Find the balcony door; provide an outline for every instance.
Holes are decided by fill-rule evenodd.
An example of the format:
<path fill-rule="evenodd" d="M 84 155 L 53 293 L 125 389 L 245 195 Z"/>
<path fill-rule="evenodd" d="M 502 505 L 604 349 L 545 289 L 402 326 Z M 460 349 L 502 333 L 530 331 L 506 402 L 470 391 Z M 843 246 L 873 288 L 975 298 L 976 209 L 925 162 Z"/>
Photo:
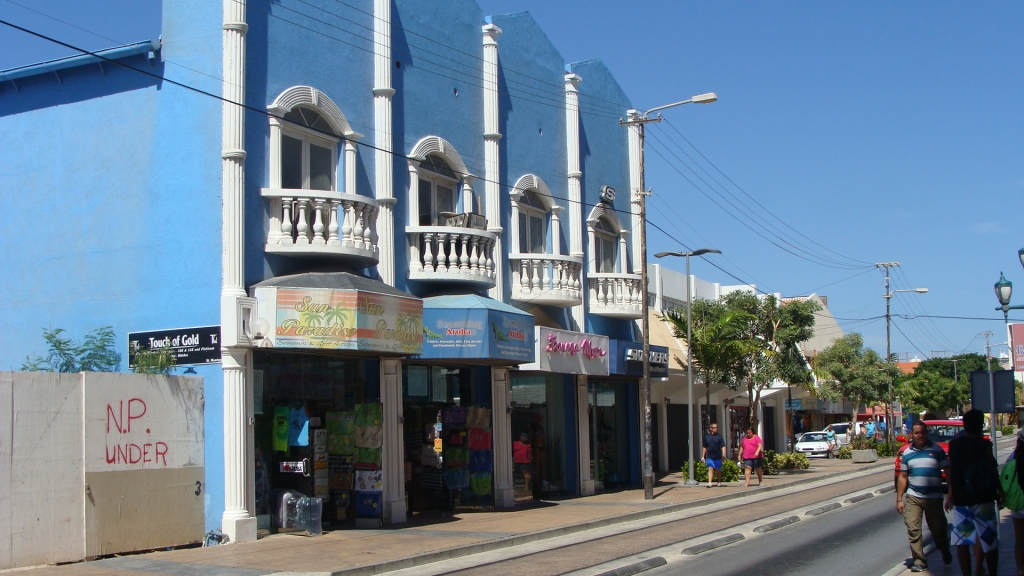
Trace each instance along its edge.
<path fill-rule="evenodd" d="M 519 212 L 519 253 L 542 254 L 546 253 L 546 232 L 547 210 L 542 200 L 532 191 L 525 191 L 518 202 Z"/>
<path fill-rule="evenodd" d="M 421 163 L 419 173 L 419 225 L 424 226 L 445 226 L 448 216 L 456 212 L 456 208 L 458 177 L 443 159 L 435 155 L 430 155 Z"/>
<path fill-rule="evenodd" d="M 616 240 L 616 234 L 610 223 L 603 217 L 598 219 L 594 226 L 595 259 L 596 269 L 597 273 L 613 273 L 617 272 L 616 267 L 618 244 Z"/>

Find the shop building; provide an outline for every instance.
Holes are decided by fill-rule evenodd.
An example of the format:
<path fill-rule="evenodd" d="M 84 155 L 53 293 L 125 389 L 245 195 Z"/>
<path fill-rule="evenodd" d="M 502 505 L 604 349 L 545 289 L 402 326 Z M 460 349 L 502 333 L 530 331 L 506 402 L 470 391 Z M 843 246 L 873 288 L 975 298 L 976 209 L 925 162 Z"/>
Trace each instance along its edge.
<path fill-rule="evenodd" d="M 412 513 L 453 505 L 512 506 L 518 496 L 559 497 L 640 484 L 636 456 L 618 457 L 615 472 L 597 473 L 594 427 L 616 420 L 614 451 L 637 450 L 637 376 L 613 371 L 612 341 L 639 341 L 640 299 L 637 246 L 627 234 L 636 217 L 638 163 L 629 143 L 637 138 L 617 123 L 633 106 L 600 60 L 567 64 L 528 13 L 486 18 L 472 0 L 435 5 L 377 0 L 350 6 L 329 2 L 167 2 L 163 2 L 163 39 L 0 73 L 0 128 L 21 144 L 0 158 L 0 175 L 17 190 L 6 216 L 12 230 L 40 196 L 52 199 L 52 219 L 76 224 L 55 238 L 9 237 L 8 305 L 1 316 L 3 359 L 12 366 L 39 347 L 24 333 L 50 324 L 77 334 L 108 324 L 119 334 L 180 326 L 220 326 L 221 363 L 194 367 L 205 380 L 205 527 L 222 529 L 235 541 L 252 540 L 265 525 L 274 530 L 284 490 L 321 498 L 327 522 L 402 522 Z M 596 364 L 561 373 L 544 364 L 536 325 L 588 341 Z M 309 11 L 346 17 L 352 32 L 295 25 Z M 425 446 L 440 411 L 440 490 Z M 56 153 L 62 162 L 43 166 L 37 157 Z M 439 57 L 461 71 L 444 74 Z M 457 450 L 464 430 L 468 456 Z"/>

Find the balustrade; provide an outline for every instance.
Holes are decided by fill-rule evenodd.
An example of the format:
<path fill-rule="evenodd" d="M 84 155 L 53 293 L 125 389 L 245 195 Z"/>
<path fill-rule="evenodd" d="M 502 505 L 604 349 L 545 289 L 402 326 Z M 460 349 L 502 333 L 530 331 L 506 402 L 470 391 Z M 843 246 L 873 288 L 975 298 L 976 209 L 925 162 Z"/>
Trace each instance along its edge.
<path fill-rule="evenodd" d="M 266 251 L 274 253 L 312 255 L 319 254 L 333 254 L 371 261 L 368 265 L 376 264 L 379 256 L 377 243 L 378 239 L 376 225 L 379 207 L 374 199 L 359 195 L 328 191 L 271 189 L 262 189 L 262 195 L 271 200 L 270 223 Z"/>
<path fill-rule="evenodd" d="M 512 299 L 522 301 L 561 307 L 568 307 L 582 303 L 582 286 L 581 281 L 582 259 L 577 257 L 546 254 L 510 254 L 512 281 Z"/>
<path fill-rule="evenodd" d="M 491 232 L 467 228 L 440 226 L 406 226 L 409 254 L 410 280 L 442 280 L 452 282 L 465 282 L 478 284 L 488 287 L 493 287 L 495 283 L 495 271 L 494 248 L 497 236 Z"/>
<path fill-rule="evenodd" d="M 588 277 L 589 299 L 588 305 L 590 314 L 631 319 L 642 318 L 642 300 L 641 279 L 640 275 L 615 273 L 589 273 Z"/>

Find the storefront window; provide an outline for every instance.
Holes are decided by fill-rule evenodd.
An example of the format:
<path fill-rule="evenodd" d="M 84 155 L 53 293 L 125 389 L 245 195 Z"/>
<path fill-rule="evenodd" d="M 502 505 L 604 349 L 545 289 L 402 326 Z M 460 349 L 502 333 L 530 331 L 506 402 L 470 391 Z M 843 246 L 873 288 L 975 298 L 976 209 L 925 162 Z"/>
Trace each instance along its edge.
<path fill-rule="evenodd" d="M 730 432 L 729 439 L 731 450 L 731 458 L 737 458 L 739 454 L 740 442 L 742 438 L 745 434 L 745 430 L 750 426 L 750 411 L 749 407 L 741 406 L 729 406 L 729 422 Z"/>
<path fill-rule="evenodd" d="M 565 376 L 549 374 L 545 375 L 513 375 L 511 382 L 511 400 L 512 406 L 511 433 L 514 467 L 513 479 L 516 500 L 520 501 L 535 498 L 557 498 L 569 493 L 566 469 L 566 430 L 572 433 L 573 429 L 566 423 Z"/>
<path fill-rule="evenodd" d="M 410 512 L 443 511 L 458 506 L 493 506 L 493 467 L 491 402 L 489 369 L 428 365 L 404 365 L 403 372 L 405 475 Z M 439 423 L 441 453 L 434 448 Z"/>
<path fill-rule="evenodd" d="M 351 440 L 344 445 L 334 446 L 329 441 L 330 423 L 344 414 L 351 415 L 351 424 L 357 424 L 357 414 L 379 415 L 379 365 L 376 360 L 334 357 L 323 355 L 257 351 L 254 356 L 254 372 L 253 409 L 255 417 L 255 475 L 256 513 L 261 528 L 287 529 L 281 503 L 301 496 L 322 498 L 323 521 L 331 526 L 355 517 L 353 492 L 360 451 Z M 362 470 L 380 472 L 380 447 L 366 449 Z M 382 431 L 380 417 L 374 416 L 379 423 L 365 428 Z"/>

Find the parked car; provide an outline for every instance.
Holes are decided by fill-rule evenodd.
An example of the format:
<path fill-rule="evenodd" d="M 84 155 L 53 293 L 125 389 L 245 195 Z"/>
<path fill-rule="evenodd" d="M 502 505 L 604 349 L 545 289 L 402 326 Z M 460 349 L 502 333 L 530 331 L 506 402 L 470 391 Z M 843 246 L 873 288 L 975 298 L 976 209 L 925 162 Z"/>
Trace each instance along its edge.
<path fill-rule="evenodd" d="M 963 433 L 963 424 L 962 420 L 925 420 L 924 422 L 928 427 L 928 439 L 939 446 L 948 453 L 949 445 L 949 441 L 954 438 Z M 902 444 L 898 450 L 895 463 L 895 478 L 898 479 L 902 456 L 903 451 L 912 443 L 912 438 L 910 434 L 900 434 L 895 438 Z M 943 485 L 946 481 L 946 476 L 944 471 L 942 477 Z M 990 439 L 989 433 L 985 433 L 983 438 Z"/>
<path fill-rule="evenodd" d="M 810 432 L 803 434 L 795 448 L 795 452 L 803 453 L 809 456 L 823 456 L 827 458 L 832 458 L 833 454 L 829 447 L 826 432 L 821 431 L 819 432 Z"/>

